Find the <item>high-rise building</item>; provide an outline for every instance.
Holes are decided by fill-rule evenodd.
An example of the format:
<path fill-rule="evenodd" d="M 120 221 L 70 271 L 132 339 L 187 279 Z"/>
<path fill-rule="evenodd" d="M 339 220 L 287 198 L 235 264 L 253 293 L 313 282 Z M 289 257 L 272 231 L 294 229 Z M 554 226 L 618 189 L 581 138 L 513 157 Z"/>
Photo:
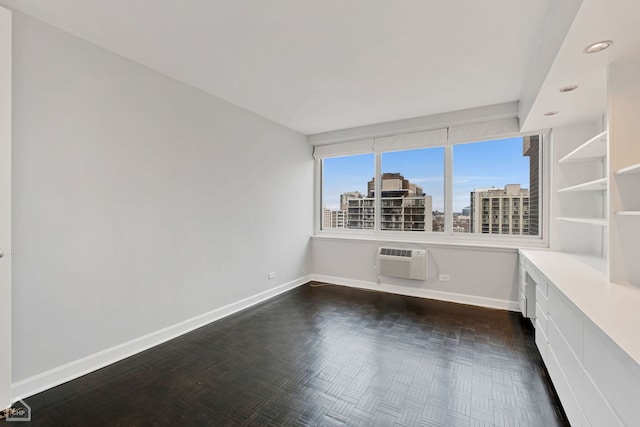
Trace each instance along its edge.
<path fill-rule="evenodd" d="M 346 222 L 347 214 L 346 210 L 331 210 L 323 207 L 322 224 L 322 229 L 346 228 Z"/>
<path fill-rule="evenodd" d="M 340 195 L 340 210 L 346 211 L 348 206 L 348 202 L 346 202 L 350 199 L 359 199 L 363 197 L 363 196 L 360 192 L 356 191 L 352 192 L 346 192 Z"/>
<path fill-rule="evenodd" d="M 529 169 L 530 173 L 529 210 L 529 232 L 526 234 L 535 235 L 539 235 L 539 163 L 540 141 L 540 135 L 535 135 L 533 136 L 527 136 L 523 137 L 523 155 L 530 157 L 530 165 Z"/>
<path fill-rule="evenodd" d="M 424 194 L 421 187 L 411 183 L 398 173 L 384 173 L 381 178 L 381 230 L 421 231 L 432 231 L 432 197 Z M 341 202 L 345 194 L 350 194 L 355 197 L 345 197 L 347 204 L 347 228 L 362 229 L 373 229 L 375 225 L 375 178 L 368 182 L 368 193 L 366 198 L 359 193 L 344 193 L 341 197 Z"/>
<path fill-rule="evenodd" d="M 326 229 L 347 228 L 347 218 L 348 200 L 353 199 L 362 199 L 363 195 L 359 191 L 347 192 L 340 195 L 340 210 L 332 210 L 327 208 L 323 208 L 322 213 L 322 229 Z"/>
<path fill-rule="evenodd" d="M 372 198 L 366 198 L 361 195 L 357 198 L 347 199 L 347 224 L 346 228 L 355 229 L 375 229 L 375 200 Z"/>
<path fill-rule="evenodd" d="M 509 184 L 503 189 L 477 189 L 471 192 L 471 218 L 470 223 L 471 233 L 529 235 L 529 190 L 520 188 L 520 184 Z"/>

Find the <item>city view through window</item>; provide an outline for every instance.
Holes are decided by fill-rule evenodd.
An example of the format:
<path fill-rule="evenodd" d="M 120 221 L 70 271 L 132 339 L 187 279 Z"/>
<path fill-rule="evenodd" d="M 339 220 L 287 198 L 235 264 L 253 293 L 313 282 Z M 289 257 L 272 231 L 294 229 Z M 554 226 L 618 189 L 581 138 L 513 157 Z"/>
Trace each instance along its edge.
<path fill-rule="evenodd" d="M 388 230 L 418 232 L 445 232 L 445 147 L 436 147 L 402 151 L 381 153 L 380 200 L 380 225 L 376 228 L 376 187 L 374 168 L 374 154 L 367 154 L 323 159 L 322 208 L 322 229 Z M 452 182 L 453 232 L 512 235 L 539 235 L 539 185 L 538 168 L 540 145 L 539 135 L 490 141 L 453 145 L 453 169 L 450 173 Z"/>

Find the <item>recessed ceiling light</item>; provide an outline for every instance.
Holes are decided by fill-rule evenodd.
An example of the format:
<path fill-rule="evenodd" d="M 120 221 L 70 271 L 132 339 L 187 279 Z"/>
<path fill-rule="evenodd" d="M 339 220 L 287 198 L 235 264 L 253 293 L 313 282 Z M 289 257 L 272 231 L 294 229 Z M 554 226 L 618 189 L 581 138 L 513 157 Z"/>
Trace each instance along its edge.
<path fill-rule="evenodd" d="M 594 53 L 599 52 L 606 49 L 611 46 L 611 44 L 614 42 L 606 40 L 604 41 L 600 41 L 592 44 L 586 47 L 584 50 L 585 53 Z"/>
<path fill-rule="evenodd" d="M 559 90 L 559 91 L 564 93 L 565 92 L 570 92 L 576 90 L 578 87 L 578 85 L 566 85 L 568 86 L 561 87 Z"/>
<path fill-rule="evenodd" d="M 546 112 L 545 111 L 544 116 L 550 116 L 557 115 L 558 113 L 558 111 L 548 111 L 550 112 Z"/>

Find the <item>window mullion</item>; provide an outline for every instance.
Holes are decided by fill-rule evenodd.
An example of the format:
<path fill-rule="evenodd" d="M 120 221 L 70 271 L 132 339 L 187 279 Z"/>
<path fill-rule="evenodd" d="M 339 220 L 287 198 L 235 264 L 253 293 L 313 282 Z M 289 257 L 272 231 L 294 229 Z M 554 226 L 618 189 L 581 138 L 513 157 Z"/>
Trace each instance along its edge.
<path fill-rule="evenodd" d="M 375 222 L 374 227 L 376 232 L 379 232 L 381 229 L 381 213 L 382 209 L 381 200 L 381 193 L 382 187 L 381 178 L 382 174 L 381 171 L 382 167 L 381 162 L 381 155 L 379 152 L 375 152 L 374 161 L 374 201 L 375 209 L 374 216 Z"/>
<path fill-rule="evenodd" d="M 445 211 L 445 235 L 453 235 L 453 149 L 451 144 L 447 144 L 445 147 L 445 160 L 444 175 L 445 187 L 444 191 Z"/>

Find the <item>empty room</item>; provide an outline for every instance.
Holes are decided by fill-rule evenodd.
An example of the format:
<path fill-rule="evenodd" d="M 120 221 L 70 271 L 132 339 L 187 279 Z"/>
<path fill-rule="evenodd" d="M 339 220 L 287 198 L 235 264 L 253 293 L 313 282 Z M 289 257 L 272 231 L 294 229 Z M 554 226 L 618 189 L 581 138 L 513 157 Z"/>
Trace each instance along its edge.
<path fill-rule="evenodd" d="M 640 2 L 633 0 L 447 1 L 425 0 L 210 0 L 0 0 L 0 424 L 49 426 L 640 426 L 640 191 Z"/>

